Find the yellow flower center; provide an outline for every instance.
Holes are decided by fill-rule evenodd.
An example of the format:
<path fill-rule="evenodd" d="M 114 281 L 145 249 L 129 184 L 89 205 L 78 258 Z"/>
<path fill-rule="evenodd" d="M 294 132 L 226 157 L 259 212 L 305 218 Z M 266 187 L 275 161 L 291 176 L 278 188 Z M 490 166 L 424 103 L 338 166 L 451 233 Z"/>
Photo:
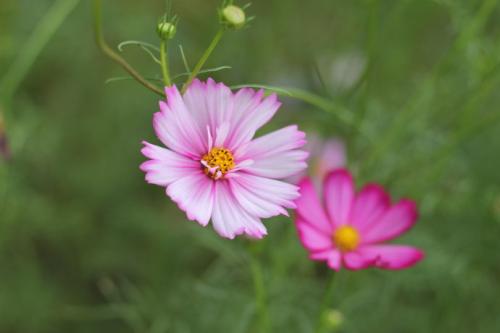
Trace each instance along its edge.
<path fill-rule="evenodd" d="M 333 236 L 333 240 L 338 249 L 343 252 L 348 252 L 356 249 L 359 244 L 360 240 L 360 235 L 356 229 L 347 225 L 345 225 L 338 228 L 335 232 Z"/>
<path fill-rule="evenodd" d="M 232 154 L 230 150 L 223 148 L 215 147 L 210 150 L 211 151 L 202 157 L 202 163 L 204 166 L 204 171 L 206 175 L 213 179 L 218 179 L 225 175 L 228 172 L 235 167 L 234 159 Z"/>

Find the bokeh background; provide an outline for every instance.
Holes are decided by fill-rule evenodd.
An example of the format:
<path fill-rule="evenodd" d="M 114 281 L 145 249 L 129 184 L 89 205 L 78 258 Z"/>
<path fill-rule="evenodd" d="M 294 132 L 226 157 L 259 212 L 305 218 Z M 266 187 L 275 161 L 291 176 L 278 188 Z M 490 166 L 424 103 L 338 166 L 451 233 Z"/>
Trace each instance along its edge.
<path fill-rule="evenodd" d="M 267 130 L 294 122 L 310 133 L 345 139 L 350 169 L 356 174 L 358 185 L 374 180 L 389 187 L 395 198 L 412 197 L 420 204 L 421 220 L 402 241 L 424 248 L 428 258 L 410 270 L 395 272 L 372 270 L 343 273 L 334 296 L 333 307 L 344 317 L 340 332 L 500 332 L 500 277 L 500 4 L 495 0 L 311 0 L 255 0 L 247 13 L 257 16 L 248 29 L 227 33 L 207 66 L 227 65 L 233 68 L 212 75 L 230 85 L 255 83 L 304 88 L 328 99 L 349 113 L 347 119 L 290 98 L 284 98 L 284 106 Z M 101 54 L 94 43 L 90 0 L 67 0 L 66 10 L 54 11 L 54 6 L 62 7 L 60 0 L 1 0 L 0 7 L 0 106 L 2 114 L 2 137 L 8 136 L 10 155 L 0 161 L 0 332 L 154 332 L 256 332 L 256 310 L 246 240 L 227 241 L 187 220 L 160 188 L 146 184 L 138 167 L 143 158 L 139 152 L 141 139 L 156 141 L 150 121 L 159 98 L 132 80 L 104 84 L 108 78 L 125 75 L 119 67 Z M 328 276 L 325 265 L 311 262 L 297 240 L 291 221 L 284 218 L 268 219 L 269 236 L 254 246 L 263 266 L 264 282 L 268 293 L 273 332 L 311 332 Z M 164 1 L 104 0 L 104 31 L 111 46 L 128 39 L 159 43 L 154 28 L 164 9 Z M 171 57 L 175 73 L 183 72 L 177 45 L 181 43 L 191 64 L 197 60 L 218 28 L 216 0 L 173 0 L 173 10 L 181 17 Z M 147 77 L 159 76 L 159 69 L 139 48 L 129 47 L 122 54 Z"/>

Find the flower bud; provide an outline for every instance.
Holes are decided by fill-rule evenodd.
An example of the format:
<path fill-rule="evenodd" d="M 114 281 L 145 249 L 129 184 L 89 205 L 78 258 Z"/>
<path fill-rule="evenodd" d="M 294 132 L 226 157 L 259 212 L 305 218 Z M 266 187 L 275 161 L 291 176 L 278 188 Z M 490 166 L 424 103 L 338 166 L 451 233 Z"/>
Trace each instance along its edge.
<path fill-rule="evenodd" d="M 176 32 L 176 25 L 172 23 L 164 21 L 163 21 L 158 24 L 157 28 L 157 32 L 161 39 L 164 40 L 171 39 L 175 36 Z"/>
<path fill-rule="evenodd" d="M 243 27 L 246 22 L 246 18 L 245 13 L 242 8 L 238 7 L 234 5 L 229 5 L 222 9 L 221 14 L 221 18 L 224 24 L 229 28 L 235 29 L 239 29 Z"/>
<path fill-rule="evenodd" d="M 340 311 L 333 309 L 331 309 L 326 313 L 324 318 L 326 326 L 332 331 L 337 331 L 342 325 L 344 321 L 344 317 L 342 313 Z"/>

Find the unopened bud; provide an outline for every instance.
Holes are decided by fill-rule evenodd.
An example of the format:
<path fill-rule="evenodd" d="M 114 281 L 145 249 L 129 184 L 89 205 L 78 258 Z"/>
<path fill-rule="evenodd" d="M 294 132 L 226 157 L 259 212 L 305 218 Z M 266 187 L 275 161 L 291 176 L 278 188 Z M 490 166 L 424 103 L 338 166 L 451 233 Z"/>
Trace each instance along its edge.
<path fill-rule="evenodd" d="M 325 317 L 324 318 L 326 326 L 328 327 L 330 331 L 337 331 L 342 325 L 344 321 L 344 317 L 342 313 L 340 311 L 333 309 L 332 309 L 325 313 Z"/>
<path fill-rule="evenodd" d="M 176 32 L 176 25 L 172 23 L 163 21 L 158 24 L 157 28 L 157 32 L 161 39 L 164 40 L 171 39 L 175 36 Z"/>
<path fill-rule="evenodd" d="M 238 7 L 234 5 L 229 5 L 222 9 L 221 13 L 221 17 L 224 24 L 229 28 L 235 29 L 239 29 L 243 27 L 246 22 L 246 18 L 245 13 L 242 8 Z"/>

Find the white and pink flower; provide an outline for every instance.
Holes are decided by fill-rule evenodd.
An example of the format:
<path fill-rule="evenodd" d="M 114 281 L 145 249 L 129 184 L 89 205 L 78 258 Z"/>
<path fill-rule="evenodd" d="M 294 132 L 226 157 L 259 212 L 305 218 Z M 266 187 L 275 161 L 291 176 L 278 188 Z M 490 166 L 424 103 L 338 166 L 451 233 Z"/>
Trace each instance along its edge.
<path fill-rule="evenodd" d="M 149 159 L 140 166 L 146 174 L 146 181 L 166 188 L 166 193 L 190 218 L 205 227 L 211 219 L 214 228 L 222 237 L 231 238 L 244 233 L 253 238 L 261 238 L 268 233 L 260 220 L 281 214 L 288 215 L 286 208 L 295 208 L 294 200 L 300 195 L 297 187 L 282 180 L 306 169 L 307 152 L 299 150 L 306 142 L 304 133 L 298 130 L 297 126 L 289 126 L 254 139 L 255 132 L 272 118 L 281 105 L 275 94 L 265 97 L 263 91 L 245 88 L 233 93 L 227 86 L 209 79 L 206 83 L 196 80 L 189 86 L 185 94 L 181 95 L 175 86 L 165 88 L 167 101 L 160 101 L 160 111 L 154 114 L 153 124 L 157 136 L 167 149 L 145 142 L 142 152 Z"/>

